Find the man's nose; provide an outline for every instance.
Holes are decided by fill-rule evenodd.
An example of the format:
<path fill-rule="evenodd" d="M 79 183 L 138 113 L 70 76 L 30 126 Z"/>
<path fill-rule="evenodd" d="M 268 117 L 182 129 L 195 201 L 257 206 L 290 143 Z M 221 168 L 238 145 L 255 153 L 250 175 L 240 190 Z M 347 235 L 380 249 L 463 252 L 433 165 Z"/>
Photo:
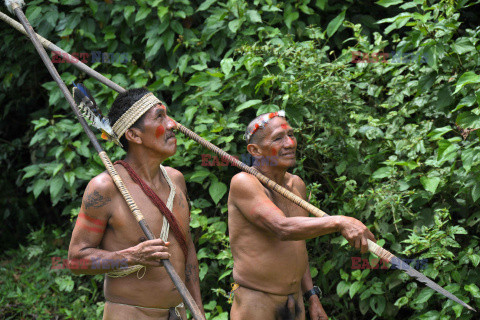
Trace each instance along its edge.
<path fill-rule="evenodd" d="M 166 129 L 169 130 L 176 129 L 177 126 L 176 121 L 171 118 L 172 117 L 167 116 L 167 124 Z"/>
<path fill-rule="evenodd" d="M 296 146 L 296 141 L 295 137 L 293 137 L 288 135 L 286 136 L 286 140 L 285 144 L 284 144 L 286 148 L 292 148 Z"/>

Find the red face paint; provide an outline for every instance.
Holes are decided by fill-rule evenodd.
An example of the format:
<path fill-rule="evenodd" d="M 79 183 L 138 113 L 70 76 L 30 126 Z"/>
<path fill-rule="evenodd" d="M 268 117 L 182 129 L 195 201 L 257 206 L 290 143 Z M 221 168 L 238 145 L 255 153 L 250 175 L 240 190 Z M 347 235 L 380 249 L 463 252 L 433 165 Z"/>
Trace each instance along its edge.
<path fill-rule="evenodd" d="M 159 125 L 156 129 L 155 135 L 157 139 L 165 133 L 165 130 L 163 126 L 161 125 Z"/>
<path fill-rule="evenodd" d="M 285 124 L 281 124 L 281 128 L 286 129 L 288 128 L 288 125 L 284 123 Z"/>
<path fill-rule="evenodd" d="M 277 156 L 278 154 L 278 150 L 274 148 L 272 148 L 272 154 L 273 156 Z"/>

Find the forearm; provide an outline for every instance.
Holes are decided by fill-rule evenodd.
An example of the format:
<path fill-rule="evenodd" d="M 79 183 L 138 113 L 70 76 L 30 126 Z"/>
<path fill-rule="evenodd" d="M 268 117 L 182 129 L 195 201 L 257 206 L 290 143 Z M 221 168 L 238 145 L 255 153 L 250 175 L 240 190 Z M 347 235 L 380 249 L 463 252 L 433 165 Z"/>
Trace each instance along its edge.
<path fill-rule="evenodd" d="M 101 274 L 127 267 L 136 264 L 131 253 L 131 248 L 117 251 L 111 251 L 95 248 L 87 248 L 73 252 L 69 252 L 69 263 L 68 268 L 75 274 L 86 274 L 90 275 Z"/>
<path fill-rule="evenodd" d="M 313 281 L 312 279 L 309 265 L 307 265 L 307 267 L 302 279 L 301 284 L 301 293 L 303 294 L 308 291 L 312 289 L 313 289 Z M 315 303 L 320 303 L 319 297 L 316 295 L 311 295 L 309 299 L 307 302 L 311 305 Z"/>
<path fill-rule="evenodd" d="M 190 293 L 204 316 L 205 314 L 202 301 L 199 280 L 199 269 L 198 262 L 195 249 L 192 242 L 189 250 L 186 263 L 185 272 L 186 277 L 185 284 Z"/>
<path fill-rule="evenodd" d="M 280 239 L 285 241 L 300 240 L 304 240 L 313 238 L 327 234 L 330 234 L 339 231 L 341 216 L 329 216 L 320 218 L 300 217 L 294 217 L 284 218 L 274 227 L 274 231 Z"/>

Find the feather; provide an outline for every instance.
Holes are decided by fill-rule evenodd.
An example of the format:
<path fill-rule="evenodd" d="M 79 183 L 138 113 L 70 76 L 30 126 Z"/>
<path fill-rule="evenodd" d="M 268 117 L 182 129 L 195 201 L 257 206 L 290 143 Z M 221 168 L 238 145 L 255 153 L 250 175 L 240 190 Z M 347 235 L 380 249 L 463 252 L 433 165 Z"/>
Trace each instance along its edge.
<path fill-rule="evenodd" d="M 12 14 L 13 12 L 13 10 L 12 5 L 16 4 L 18 7 L 22 8 L 24 5 L 25 4 L 23 0 L 5 0 L 5 5 Z"/>
<path fill-rule="evenodd" d="M 83 117 L 91 122 L 93 126 L 102 131 L 102 138 L 114 141 L 117 145 L 122 146 L 118 138 L 114 132 L 109 122 L 108 118 L 104 117 L 90 92 L 86 89 L 84 85 L 80 83 L 78 84 L 73 83 L 73 97 L 79 109 L 82 113 Z"/>

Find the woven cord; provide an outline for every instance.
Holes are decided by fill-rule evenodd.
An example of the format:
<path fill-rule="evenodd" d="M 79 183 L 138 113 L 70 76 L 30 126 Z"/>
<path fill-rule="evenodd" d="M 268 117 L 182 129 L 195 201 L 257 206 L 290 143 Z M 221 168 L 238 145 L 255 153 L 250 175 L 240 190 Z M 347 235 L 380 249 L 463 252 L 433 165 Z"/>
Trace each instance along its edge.
<path fill-rule="evenodd" d="M 150 199 L 153 203 L 160 211 L 168 221 L 171 229 L 181 248 L 184 254 L 186 259 L 188 254 L 188 250 L 185 236 L 182 232 L 172 212 L 167 208 L 165 204 L 158 196 L 138 175 L 128 163 L 122 160 L 115 161 L 115 164 L 119 164 L 123 166 L 127 171 L 134 182 L 138 184 L 144 192 Z"/>

